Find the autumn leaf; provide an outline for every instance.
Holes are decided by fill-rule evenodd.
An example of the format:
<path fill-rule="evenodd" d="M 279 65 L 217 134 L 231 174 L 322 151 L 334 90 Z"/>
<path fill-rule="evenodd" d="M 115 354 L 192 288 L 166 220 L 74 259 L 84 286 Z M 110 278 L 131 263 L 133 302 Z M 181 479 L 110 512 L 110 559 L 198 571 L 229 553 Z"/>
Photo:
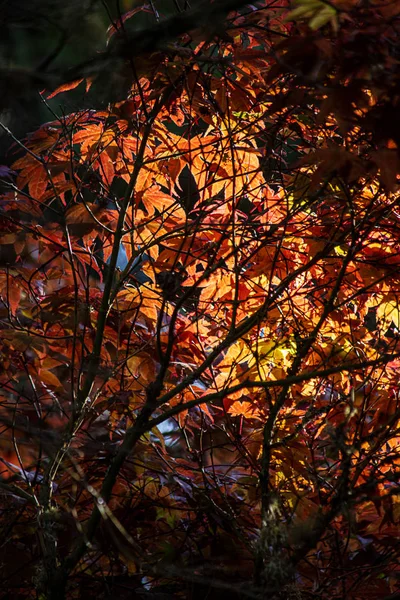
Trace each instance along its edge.
<path fill-rule="evenodd" d="M 194 582 L 201 597 L 225 590 L 260 598 L 278 590 L 282 598 L 387 598 L 396 591 L 399 556 L 398 534 L 400 317 L 399 90 L 397 3 L 309 0 L 245 3 L 239 1 L 150 3 L 143 6 L 124 0 L 110 18 L 109 44 L 87 59 L 88 41 L 80 45 L 78 29 L 73 38 L 82 55 L 69 69 L 67 53 L 56 57 L 51 49 L 39 79 L 56 82 L 50 120 L 28 135 L 13 130 L 11 113 L 2 126 L 10 167 L 0 166 L 0 470 L 3 596 L 72 599 L 79 591 L 100 598 L 140 593 L 186 597 Z M 20 31 L 19 56 L 39 28 L 45 43 L 47 23 L 61 23 L 68 39 L 70 15 L 53 6 L 43 21 L 39 2 L 28 18 L 19 2 L 18 25 L 30 22 L 29 36 Z M 3 89 L 18 75 L 21 85 L 38 74 L 17 69 L 12 43 Z M 86 19 L 74 4 L 74 27 Z M 100 17 L 94 4 L 89 16 L 95 22 Z M 74 100 L 79 85 L 80 108 Z"/>
<path fill-rule="evenodd" d="M 245 401 L 236 401 L 228 408 L 228 413 L 233 416 L 242 416 L 246 418 L 261 419 L 260 414 L 258 408 L 254 406 L 251 402 Z"/>
<path fill-rule="evenodd" d="M 74 89 L 80 85 L 84 80 L 82 79 L 78 79 L 67 84 L 63 84 L 57 88 L 47 96 L 47 100 L 51 99 L 57 95 Z"/>

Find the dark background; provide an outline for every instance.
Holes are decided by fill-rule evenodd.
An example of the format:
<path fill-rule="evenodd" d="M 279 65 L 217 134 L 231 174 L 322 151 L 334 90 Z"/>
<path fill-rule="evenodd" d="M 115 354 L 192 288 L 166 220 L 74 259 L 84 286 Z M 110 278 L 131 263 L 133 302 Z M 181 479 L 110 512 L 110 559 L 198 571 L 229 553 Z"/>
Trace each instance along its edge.
<path fill-rule="evenodd" d="M 55 115 L 90 107 L 99 108 L 110 100 L 123 98 L 107 98 L 114 90 L 106 83 L 112 81 L 113 64 L 108 63 L 101 82 L 89 97 L 85 96 L 84 85 L 67 94 L 63 94 L 49 101 L 47 107 L 39 92 L 45 90 L 51 90 L 70 78 L 72 73 L 81 66 L 96 61 L 107 48 L 107 30 L 112 22 L 118 20 L 119 16 L 142 5 L 142 0 L 34 0 L 0 0 L 0 122 L 11 130 L 18 139 L 22 139 L 41 124 L 55 119 Z M 148 11 L 140 11 L 127 22 L 127 29 L 131 32 L 148 29 L 157 25 L 157 18 L 163 19 L 191 7 L 185 0 L 158 0 L 149 3 Z M 0 130 L 0 164 L 10 164 L 13 159 L 10 149 L 12 141 L 7 133 Z M 153 44 L 150 36 L 149 47 Z"/>

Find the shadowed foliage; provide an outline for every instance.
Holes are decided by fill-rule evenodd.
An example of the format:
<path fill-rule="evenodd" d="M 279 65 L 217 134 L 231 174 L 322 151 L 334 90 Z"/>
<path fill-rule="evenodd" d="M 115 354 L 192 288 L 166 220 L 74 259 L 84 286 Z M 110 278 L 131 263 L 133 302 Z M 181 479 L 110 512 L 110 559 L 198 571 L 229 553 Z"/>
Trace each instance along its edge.
<path fill-rule="evenodd" d="M 0 168 L 0 581 L 6 597 L 46 600 L 83 598 L 212 598 L 396 600 L 399 590 L 399 509 L 400 222 L 399 201 L 398 48 L 400 5 L 363 0 L 280 0 L 201 2 L 176 1 L 52 3 L 4 3 L 1 125 L 7 156 Z M 34 98 L 42 112 L 26 111 L 36 127 L 14 122 Z"/>

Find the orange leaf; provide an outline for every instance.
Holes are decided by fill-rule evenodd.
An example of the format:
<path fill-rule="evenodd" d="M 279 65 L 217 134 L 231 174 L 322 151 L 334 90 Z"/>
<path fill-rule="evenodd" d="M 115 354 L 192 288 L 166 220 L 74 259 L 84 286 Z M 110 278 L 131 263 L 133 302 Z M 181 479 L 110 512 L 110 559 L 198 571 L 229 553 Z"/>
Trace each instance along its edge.
<path fill-rule="evenodd" d="M 233 416 L 243 416 L 247 418 L 251 418 L 260 419 L 259 410 L 251 403 L 247 401 L 235 401 L 228 410 L 228 413 Z"/>
<path fill-rule="evenodd" d="M 47 100 L 51 99 L 52 98 L 61 93 L 72 90 L 79 86 L 79 85 L 83 80 L 83 78 L 70 82 L 62 85 L 57 88 L 51 93 L 47 96 Z"/>
<path fill-rule="evenodd" d="M 64 386 L 62 385 L 60 381 L 51 371 L 47 370 L 41 369 L 39 375 L 39 377 L 40 381 L 49 386 L 50 388 L 58 390 L 63 389 Z"/>

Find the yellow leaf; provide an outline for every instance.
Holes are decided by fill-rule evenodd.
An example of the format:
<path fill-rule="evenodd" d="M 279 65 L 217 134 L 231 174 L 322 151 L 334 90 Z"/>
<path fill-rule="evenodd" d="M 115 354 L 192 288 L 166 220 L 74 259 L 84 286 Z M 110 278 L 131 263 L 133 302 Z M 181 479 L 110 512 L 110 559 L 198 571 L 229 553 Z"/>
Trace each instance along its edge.
<path fill-rule="evenodd" d="M 337 14 L 334 8 L 330 6 L 326 6 L 316 14 L 309 22 L 309 26 L 312 30 L 316 30 L 320 28 L 330 21 Z"/>
<path fill-rule="evenodd" d="M 390 301 L 385 303 L 380 304 L 377 309 L 377 315 L 378 319 L 384 322 L 385 326 L 389 327 L 392 321 L 396 328 L 400 330 L 400 308 L 399 304 L 395 301 Z"/>
<path fill-rule="evenodd" d="M 348 248 L 346 246 L 342 245 L 340 246 L 335 246 L 335 248 L 334 250 L 336 255 L 341 256 L 346 256 L 348 252 Z"/>
<path fill-rule="evenodd" d="M 301 19 L 310 19 L 309 23 L 309 27 L 314 30 L 317 30 L 330 21 L 334 21 L 334 26 L 336 23 L 335 19 L 337 12 L 334 7 L 328 5 L 321 0 L 299 0 L 295 3 L 299 5 L 291 11 L 286 17 L 285 21 L 293 21 Z"/>
<path fill-rule="evenodd" d="M 306 6 L 300 6 L 292 10 L 287 16 L 285 20 L 286 21 L 291 21 L 296 20 L 300 18 L 310 17 L 313 15 L 314 11 L 314 6 L 310 7 L 308 5 Z"/>

